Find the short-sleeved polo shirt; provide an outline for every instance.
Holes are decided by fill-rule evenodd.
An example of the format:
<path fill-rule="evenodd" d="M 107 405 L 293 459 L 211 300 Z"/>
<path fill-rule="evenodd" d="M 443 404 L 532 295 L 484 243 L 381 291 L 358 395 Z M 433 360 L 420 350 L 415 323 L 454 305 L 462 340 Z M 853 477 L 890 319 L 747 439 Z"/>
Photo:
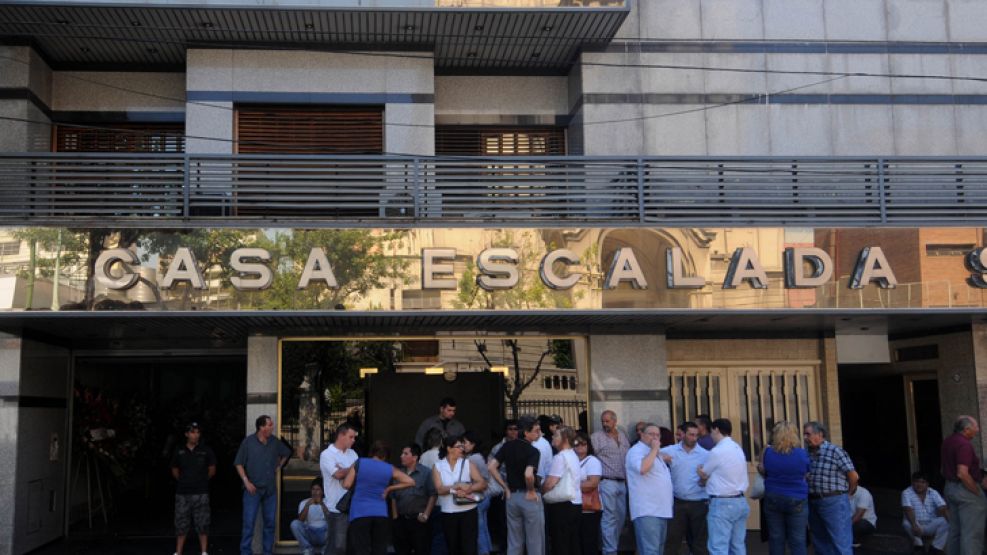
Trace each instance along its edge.
<path fill-rule="evenodd" d="M 290 457 L 291 451 L 276 436 L 269 437 L 266 443 L 262 443 L 254 433 L 244 439 L 239 448 L 233 464 L 243 466 L 246 474 L 251 483 L 258 489 L 266 491 L 273 491 L 276 486 L 276 474 L 279 464 L 279 459 Z"/>

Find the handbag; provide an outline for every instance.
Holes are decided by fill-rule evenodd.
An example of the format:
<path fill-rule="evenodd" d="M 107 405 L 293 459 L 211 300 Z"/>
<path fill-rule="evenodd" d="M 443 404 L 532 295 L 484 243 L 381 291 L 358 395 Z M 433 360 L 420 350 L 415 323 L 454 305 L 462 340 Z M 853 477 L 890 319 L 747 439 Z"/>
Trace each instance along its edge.
<path fill-rule="evenodd" d="M 465 496 L 453 495 L 453 501 L 455 505 L 474 505 L 483 500 L 483 494 L 478 492 L 473 492 Z M 463 477 L 463 472 L 468 464 L 468 460 L 464 458 L 461 461 L 461 467 L 457 483 L 464 483 L 462 479 Z"/>
<path fill-rule="evenodd" d="M 350 510 L 353 495 L 356 488 L 356 475 L 354 478 L 354 482 L 351 488 L 345 492 L 343 496 L 338 500 L 335 506 L 336 510 L 341 513 L 348 513 Z M 359 458 L 354 464 L 355 471 L 358 475 L 359 465 Z"/>
<path fill-rule="evenodd" d="M 589 492 L 582 491 L 582 512 L 598 512 L 602 510 L 602 505 L 599 493 L 599 487 L 595 488 Z M 581 463 L 580 467 L 584 467 L 588 459 L 584 459 Z"/>
<path fill-rule="evenodd" d="M 755 474 L 753 482 L 751 484 L 750 490 L 749 497 L 753 499 L 762 499 L 765 495 L 765 487 L 764 478 L 759 472 Z"/>
<path fill-rule="evenodd" d="M 545 503 L 553 504 L 554 503 L 569 502 L 574 497 L 575 489 L 578 488 L 578 484 L 573 484 L 572 474 L 567 464 L 563 473 L 560 479 L 552 489 L 543 494 L 542 498 Z"/>

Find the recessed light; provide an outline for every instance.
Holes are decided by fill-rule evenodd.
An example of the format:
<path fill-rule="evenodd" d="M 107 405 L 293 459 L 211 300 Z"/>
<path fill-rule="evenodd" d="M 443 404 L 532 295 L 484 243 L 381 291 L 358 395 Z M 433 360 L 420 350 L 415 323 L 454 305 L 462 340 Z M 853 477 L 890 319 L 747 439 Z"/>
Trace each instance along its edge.
<path fill-rule="evenodd" d="M 474 27 L 474 31 L 483 31 L 484 29 L 484 25 L 475 25 Z"/>
<path fill-rule="evenodd" d="M 67 25 L 71 22 L 70 21 L 63 19 L 62 19 L 55 20 L 55 23 L 61 25 Z"/>
<path fill-rule="evenodd" d="M 201 24 L 199 25 L 204 28 L 212 28 L 214 27 L 214 23 L 207 21 L 199 23 Z"/>
<path fill-rule="evenodd" d="M 468 52 L 466 55 L 467 58 L 475 58 L 477 57 L 477 53 L 475 52 Z"/>
<path fill-rule="evenodd" d="M 870 328 L 868 327 L 859 327 L 860 331 L 869 331 Z"/>
<path fill-rule="evenodd" d="M 90 48 L 86 47 L 83 47 L 79 50 L 83 53 L 87 53 L 91 52 Z"/>
<path fill-rule="evenodd" d="M 408 24 L 403 27 L 404 31 L 411 32 L 409 31 L 413 31 L 417 28 L 413 25 Z"/>
<path fill-rule="evenodd" d="M 152 54 L 156 54 L 159 52 L 158 49 L 154 48 L 147 48 L 146 51 L 147 53 Z"/>
<path fill-rule="evenodd" d="M 135 27 L 139 27 L 142 26 L 142 22 L 138 21 L 134 20 L 136 21 L 131 21 L 130 24 Z"/>
<path fill-rule="evenodd" d="M 531 58 L 539 58 L 541 54 L 540 52 L 535 52 L 531 54 Z"/>
<path fill-rule="evenodd" d="M 314 24 L 312 23 L 307 23 L 303 26 L 306 27 L 304 28 L 309 30 L 314 29 Z"/>
<path fill-rule="evenodd" d="M 542 27 L 542 31 L 545 32 L 549 32 L 553 30 L 553 27 L 550 25 L 546 25 Z"/>

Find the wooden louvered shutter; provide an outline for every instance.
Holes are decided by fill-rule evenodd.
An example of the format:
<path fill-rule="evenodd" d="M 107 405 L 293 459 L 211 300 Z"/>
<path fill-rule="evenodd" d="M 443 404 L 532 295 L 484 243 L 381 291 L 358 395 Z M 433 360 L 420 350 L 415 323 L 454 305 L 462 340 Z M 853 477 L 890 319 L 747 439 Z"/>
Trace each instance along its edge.
<path fill-rule="evenodd" d="M 56 125 L 54 147 L 55 152 L 98 152 L 109 153 L 114 152 L 137 153 L 182 153 L 185 149 L 184 123 L 109 123 L 107 124 L 88 124 L 84 127 L 72 125 Z"/>
<path fill-rule="evenodd" d="M 383 123 L 383 107 L 242 106 L 238 106 L 236 112 L 237 152 L 259 154 L 382 154 L 384 150 Z"/>
<path fill-rule="evenodd" d="M 436 154 L 441 155 L 472 156 L 560 156 L 565 155 L 565 128 L 545 126 L 539 127 L 448 125 L 436 126 Z"/>

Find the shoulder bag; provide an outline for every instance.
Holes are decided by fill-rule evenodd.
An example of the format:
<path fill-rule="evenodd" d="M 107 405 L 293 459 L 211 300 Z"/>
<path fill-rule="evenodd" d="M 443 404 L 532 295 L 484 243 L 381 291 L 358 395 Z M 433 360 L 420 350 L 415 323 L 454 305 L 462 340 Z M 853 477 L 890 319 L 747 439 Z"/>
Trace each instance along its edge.
<path fill-rule="evenodd" d="M 543 494 L 542 498 L 545 503 L 551 504 L 571 501 L 574 491 L 578 488 L 578 484 L 574 484 L 571 477 L 572 473 L 567 462 L 563 459 L 566 462 L 563 474 L 560 479 L 551 490 Z"/>
<path fill-rule="evenodd" d="M 454 504 L 459 505 L 474 505 L 483 500 L 483 494 L 478 492 L 474 492 L 464 496 L 453 495 Z M 462 458 L 460 471 L 457 483 L 463 483 L 463 473 L 469 462 L 467 458 Z M 468 483 L 472 483 L 471 477 Z"/>
<path fill-rule="evenodd" d="M 602 510 L 602 505 L 599 493 L 599 485 L 590 492 L 582 491 L 582 512 L 598 512 Z M 581 468 L 584 467 L 588 459 L 588 457 L 580 463 Z"/>
<path fill-rule="evenodd" d="M 337 502 L 335 506 L 336 510 L 341 513 L 348 513 L 350 510 L 353 495 L 356 488 L 358 471 L 359 471 L 359 459 L 354 463 L 355 475 L 353 484 Z"/>

